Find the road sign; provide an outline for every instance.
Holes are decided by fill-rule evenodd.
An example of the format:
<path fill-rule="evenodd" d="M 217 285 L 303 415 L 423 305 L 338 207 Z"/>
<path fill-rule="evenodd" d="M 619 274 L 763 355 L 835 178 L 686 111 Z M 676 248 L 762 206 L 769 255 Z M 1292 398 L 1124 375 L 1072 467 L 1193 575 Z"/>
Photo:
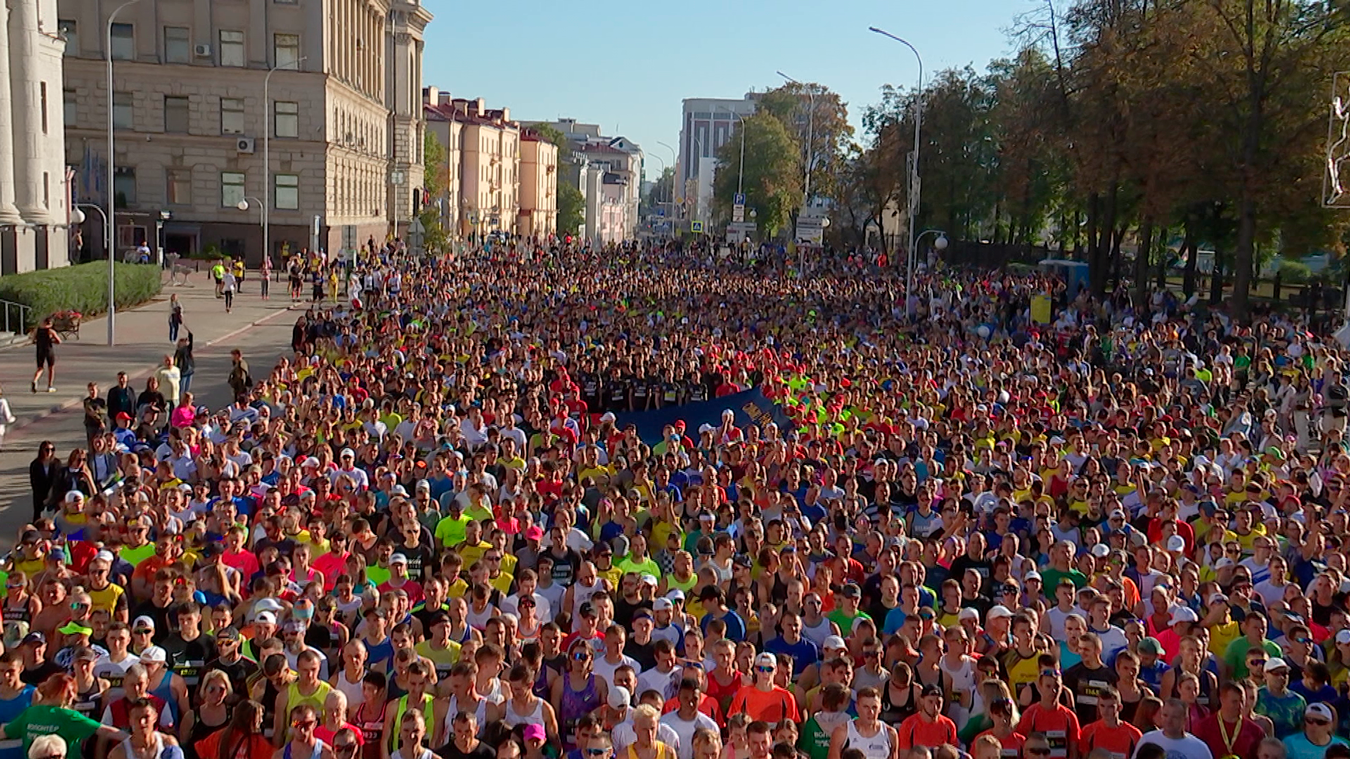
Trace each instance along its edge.
<path fill-rule="evenodd" d="M 683 205 L 685 201 L 683 197 L 679 197 L 674 201 L 678 205 Z"/>
<path fill-rule="evenodd" d="M 692 221 L 691 224 L 691 231 L 694 233 L 702 233 L 704 230 L 702 221 Z"/>
<path fill-rule="evenodd" d="M 425 228 L 418 218 L 414 217 L 411 221 L 408 227 L 408 243 L 415 253 L 422 253 L 424 249 L 424 244 Z"/>
<path fill-rule="evenodd" d="M 823 241 L 824 229 L 825 226 L 820 218 L 811 218 L 803 217 L 798 220 L 795 237 L 798 240 L 819 244 Z"/>
<path fill-rule="evenodd" d="M 744 205 L 733 205 L 733 222 L 744 222 L 745 207 Z"/>
<path fill-rule="evenodd" d="M 744 193 L 738 193 L 735 192 L 733 204 L 735 205 L 744 206 L 746 203 L 746 197 Z"/>

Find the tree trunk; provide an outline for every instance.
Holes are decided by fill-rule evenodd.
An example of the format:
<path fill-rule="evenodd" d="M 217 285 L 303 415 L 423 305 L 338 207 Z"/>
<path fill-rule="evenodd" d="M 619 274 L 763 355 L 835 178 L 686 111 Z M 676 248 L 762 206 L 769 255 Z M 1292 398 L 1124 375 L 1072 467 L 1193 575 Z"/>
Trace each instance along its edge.
<path fill-rule="evenodd" d="M 1151 217 L 1145 216 L 1138 234 L 1138 244 L 1135 261 L 1135 290 L 1137 303 L 1143 303 L 1147 296 L 1147 284 L 1149 269 L 1150 254 L 1153 236 L 1153 221 Z"/>
<path fill-rule="evenodd" d="M 1256 178 L 1259 144 L 1263 125 L 1264 75 L 1249 73 L 1248 113 L 1242 136 L 1242 179 L 1238 212 L 1238 223 L 1234 265 L 1234 287 L 1231 301 L 1233 317 L 1245 320 L 1249 307 L 1249 290 L 1252 282 L 1257 224 Z"/>
<path fill-rule="evenodd" d="M 1216 250 L 1214 258 L 1213 271 L 1211 276 L 1209 302 L 1211 307 L 1217 306 L 1222 301 L 1223 287 L 1223 267 L 1226 262 L 1225 257 L 1220 251 Z"/>

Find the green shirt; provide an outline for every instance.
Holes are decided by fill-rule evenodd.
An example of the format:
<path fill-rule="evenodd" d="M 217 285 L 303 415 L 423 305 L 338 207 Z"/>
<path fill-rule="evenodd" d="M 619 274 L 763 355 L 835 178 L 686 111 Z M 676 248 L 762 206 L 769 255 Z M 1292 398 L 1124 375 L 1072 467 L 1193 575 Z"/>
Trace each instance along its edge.
<path fill-rule="evenodd" d="M 1071 569 L 1066 572 L 1062 572 L 1051 567 L 1042 571 L 1043 592 L 1047 598 L 1053 600 L 1055 591 L 1061 579 L 1067 578 L 1073 582 L 1076 590 L 1084 587 L 1087 583 L 1087 577 L 1080 571 L 1076 569 Z"/>
<path fill-rule="evenodd" d="M 641 561 L 634 561 L 630 555 L 615 562 L 614 565 L 624 572 L 633 572 L 640 575 L 648 574 L 659 579 L 662 573 L 659 566 L 650 556 Z"/>
<path fill-rule="evenodd" d="M 25 757 L 33 741 L 40 736 L 53 734 L 61 736 L 69 746 L 77 746 L 84 740 L 95 733 L 102 724 L 73 710 L 49 705 L 34 705 L 23 711 L 13 720 L 4 725 L 4 734 L 7 739 L 23 738 L 23 752 Z"/>
<path fill-rule="evenodd" d="M 460 517 L 446 516 L 437 523 L 434 533 L 435 538 L 440 541 L 444 547 L 451 548 L 462 544 L 466 538 L 466 525 L 472 519 L 466 514 L 461 513 Z"/>
<path fill-rule="evenodd" d="M 870 615 L 860 610 L 851 616 L 843 612 L 841 605 L 826 615 L 827 618 L 838 626 L 842 634 L 846 635 L 853 630 L 853 625 L 856 619 L 861 618 L 871 619 Z"/>
<path fill-rule="evenodd" d="M 387 567 L 381 567 L 377 564 L 367 567 L 366 572 L 367 579 L 377 587 L 388 582 L 391 576 L 391 570 Z"/>
<path fill-rule="evenodd" d="M 1234 672 L 1234 679 L 1244 679 L 1248 677 L 1249 673 L 1246 663 L 1246 656 L 1252 645 L 1245 634 L 1229 643 L 1223 654 L 1223 660 Z M 1268 640 L 1263 640 L 1262 645 L 1269 657 L 1282 657 L 1283 653 L 1280 645 Z"/>
<path fill-rule="evenodd" d="M 139 547 L 123 547 L 119 552 L 120 557 L 126 561 L 134 567 L 155 554 L 156 544 L 151 542 L 143 546 Z"/>

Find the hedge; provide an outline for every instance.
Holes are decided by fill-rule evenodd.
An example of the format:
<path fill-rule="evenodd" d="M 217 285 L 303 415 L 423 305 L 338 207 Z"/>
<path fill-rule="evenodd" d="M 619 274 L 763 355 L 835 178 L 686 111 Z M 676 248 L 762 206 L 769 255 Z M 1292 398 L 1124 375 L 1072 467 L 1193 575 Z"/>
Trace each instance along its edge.
<path fill-rule="evenodd" d="M 26 329 L 32 329 L 44 318 L 58 311 L 78 310 L 86 319 L 106 312 L 107 298 L 108 265 L 105 260 L 71 266 L 28 272 L 0 277 L 0 300 L 12 301 L 28 306 Z M 161 267 L 151 265 L 116 263 L 116 302 L 119 309 L 134 307 L 151 300 L 162 290 Z"/>

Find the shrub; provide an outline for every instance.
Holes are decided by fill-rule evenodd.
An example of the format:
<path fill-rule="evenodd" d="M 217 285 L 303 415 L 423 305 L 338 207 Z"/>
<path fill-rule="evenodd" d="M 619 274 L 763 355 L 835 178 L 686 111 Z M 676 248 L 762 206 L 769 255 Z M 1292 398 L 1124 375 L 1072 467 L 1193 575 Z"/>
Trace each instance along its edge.
<path fill-rule="evenodd" d="M 26 330 L 35 327 L 43 318 L 62 311 L 76 311 L 88 318 L 107 312 L 107 261 L 96 261 L 89 263 L 4 276 L 0 278 L 0 299 L 16 302 L 28 306 Z M 116 302 L 119 309 L 129 308 L 152 300 L 162 290 L 161 269 L 154 265 L 115 263 Z"/>

